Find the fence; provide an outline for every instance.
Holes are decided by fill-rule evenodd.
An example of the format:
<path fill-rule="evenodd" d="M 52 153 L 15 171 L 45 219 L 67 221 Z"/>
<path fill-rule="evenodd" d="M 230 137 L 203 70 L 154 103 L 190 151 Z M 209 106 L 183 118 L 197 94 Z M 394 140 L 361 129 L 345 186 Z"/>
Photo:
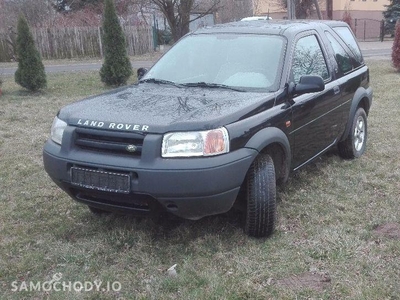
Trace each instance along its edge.
<path fill-rule="evenodd" d="M 35 28 L 31 29 L 37 47 L 43 58 L 48 59 L 76 58 L 81 57 L 101 57 L 103 53 L 103 47 L 101 38 L 102 32 L 101 27 L 68 27 L 64 28 Z M 145 27 L 123 26 L 123 30 L 126 38 L 128 55 L 138 55 L 151 52 L 154 46 L 153 41 L 153 32 L 151 27 Z M 10 42 L 13 38 L 8 33 L 0 31 L 0 61 L 9 61 L 13 56 L 14 50 Z"/>
<path fill-rule="evenodd" d="M 385 22 L 385 20 L 365 19 L 353 19 L 351 25 L 354 33 L 359 41 L 382 41 L 385 39 L 392 39 L 394 32 L 395 22 Z"/>
<path fill-rule="evenodd" d="M 359 41 L 372 41 L 376 40 L 377 41 L 382 39 L 384 34 L 383 30 L 384 26 L 384 21 L 382 20 L 368 19 L 353 19 L 352 22 L 351 26 L 356 37 Z"/>

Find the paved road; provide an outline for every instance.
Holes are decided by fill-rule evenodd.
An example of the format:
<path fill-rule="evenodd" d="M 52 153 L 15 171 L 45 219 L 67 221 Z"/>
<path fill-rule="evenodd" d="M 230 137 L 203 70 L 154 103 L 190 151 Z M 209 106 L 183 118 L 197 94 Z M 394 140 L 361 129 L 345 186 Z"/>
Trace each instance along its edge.
<path fill-rule="evenodd" d="M 384 58 L 390 59 L 392 51 L 391 50 L 393 43 L 393 41 L 385 41 L 381 42 L 360 42 L 359 44 L 362 51 L 364 57 L 369 58 L 382 59 L 386 59 Z"/>
<path fill-rule="evenodd" d="M 370 50 L 362 51 L 365 58 L 373 58 L 390 59 L 391 57 L 391 53 L 392 53 L 391 49 L 372 49 Z"/>
<path fill-rule="evenodd" d="M 99 71 L 102 65 L 102 61 L 98 63 L 79 63 L 75 64 L 57 65 L 51 65 L 45 66 L 46 73 L 56 73 L 66 72 L 89 71 Z M 149 68 L 153 65 L 155 61 L 133 61 L 132 64 L 133 68 L 138 69 L 136 68 L 144 67 Z M 8 75 L 14 75 L 15 71 L 16 71 L 16 67 L 9 67 L 7 68 L 0 68 L 0 74 L 7 76 Z"/>
<path fill-rule="evenodd" d="M 360 47 L 365 58 L 378 59 L 391 59 L 391 49 L 393 42 L 391 41 L 385 41 L 383 42 L 360 42 Z M 81 63 L 77 64 L 57 65 L 51 65 L 44 67 L 47 73 L 73 72 L 82 71 L 97 71 L 101 69 L 102 62 L 97 63 Z M 132 62 L 132 66 L 136 69 L 140 67 L 144 67 L 148 68 L 152 66 L 155 61 L 151 60 L 145 61 L 136 61 Z M 15 75 L 16 67 L 11 67 L 7 68 L 0 68 L 0 74 L 7 76 Z"/>

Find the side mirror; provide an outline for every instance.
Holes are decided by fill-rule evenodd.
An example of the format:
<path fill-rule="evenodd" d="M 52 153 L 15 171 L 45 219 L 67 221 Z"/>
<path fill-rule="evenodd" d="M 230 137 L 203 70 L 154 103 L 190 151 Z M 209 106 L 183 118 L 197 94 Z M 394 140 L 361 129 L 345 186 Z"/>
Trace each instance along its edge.
<path fill-rule="evenodd" d="M 139 68 L 137 71 L 137 79 L 139 80 L 146 74 L 148 70 L 145 68 Z"/>
<path fill-rule="evenodd" d="M 325 85 L 323 80 L 321 76 L 309 75 L 305 75 L 300 78 L 300 79 L 299 83 L 295 85 L 293 92 L 293 94 L 297 94 L 297 95 L 301 94 L 317 92 L 322 91 L 325 89 Z"/>

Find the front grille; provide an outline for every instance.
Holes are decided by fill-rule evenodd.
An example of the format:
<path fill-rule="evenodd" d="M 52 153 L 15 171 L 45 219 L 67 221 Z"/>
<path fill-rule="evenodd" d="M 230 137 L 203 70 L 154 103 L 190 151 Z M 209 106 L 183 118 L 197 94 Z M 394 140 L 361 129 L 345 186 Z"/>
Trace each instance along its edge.
<path fill-rule="evenodd" d="M 76 128 L 75 132 L 76 134 L 75 141 L 75 145 L 83 149 L 100 152 L 107 152 L 130 155 L 131 156 L 140 156 L 142 152 L 143 142 L 145 135 L 143 134 L 123 132 L 115 132 L 98 130 L 92 129 Z"/>

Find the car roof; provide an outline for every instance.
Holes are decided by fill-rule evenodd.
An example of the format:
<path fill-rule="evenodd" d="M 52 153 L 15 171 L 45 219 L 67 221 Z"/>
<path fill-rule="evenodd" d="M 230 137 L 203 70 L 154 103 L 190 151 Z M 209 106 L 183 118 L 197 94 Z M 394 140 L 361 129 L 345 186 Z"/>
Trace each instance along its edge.
<path fill-rule="evenodd" d="M 344 22 L 340 21 L 322 20 L 255 20 L 253 21 L 241 21 L 222 24 L 215 25 L 211 27 L 205 27 L 194 32 L 193 34 L 204 34 L 227 33 L 236 33 L 265 34 L 273 34 L 289 36 L 305 31 L 319 28 L 328 27 L 349 26 Z"/>

